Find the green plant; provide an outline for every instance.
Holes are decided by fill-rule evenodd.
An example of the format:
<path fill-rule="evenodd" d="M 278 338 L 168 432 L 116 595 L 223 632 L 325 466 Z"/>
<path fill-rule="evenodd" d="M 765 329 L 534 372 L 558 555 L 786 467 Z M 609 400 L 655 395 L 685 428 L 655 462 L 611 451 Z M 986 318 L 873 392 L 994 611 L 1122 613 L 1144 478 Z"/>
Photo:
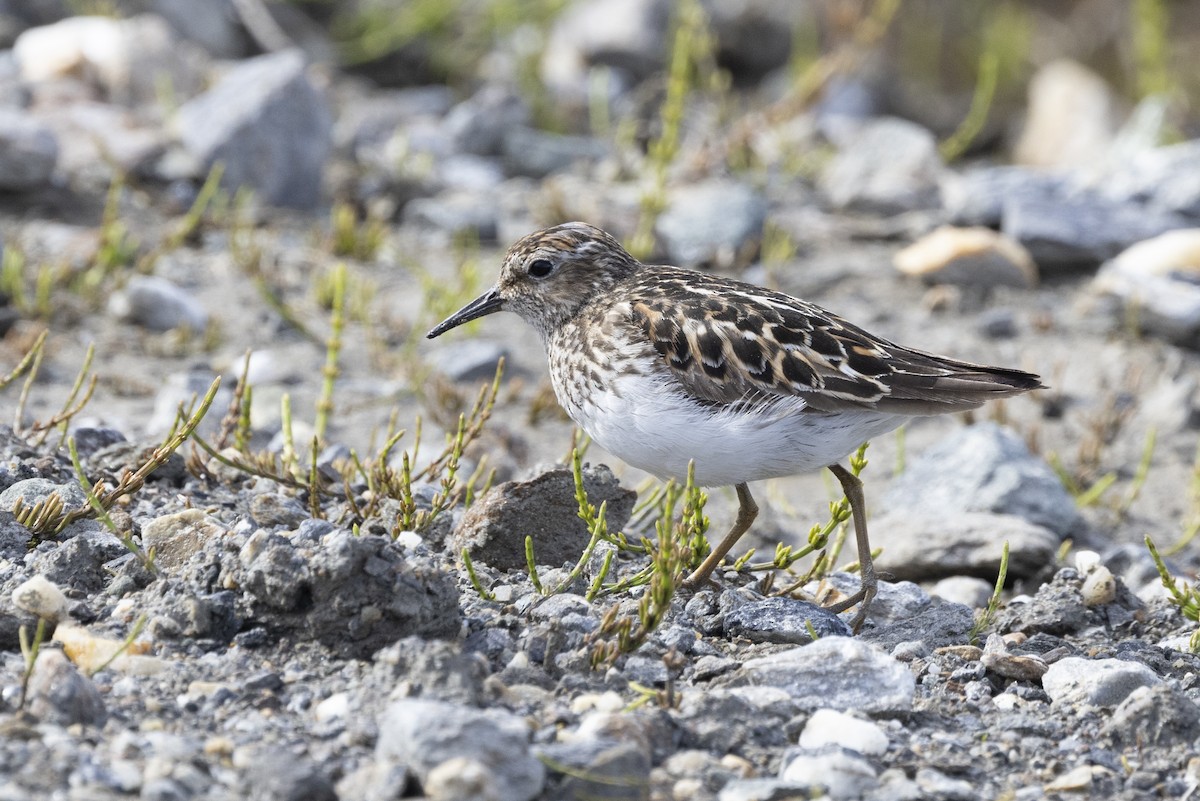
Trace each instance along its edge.
<path fill-rule="evenodd" d="M 992 593 L 987 604 L 978 616 L 968 635 L 968 641 L 972 644 L 976 644 L 980 636 L 991 624 L 999 607 L 1001 594 L 1006 581 L 1009 559 L 1009 543 L 1006 539 L 1003 544 L 1000 563 L 996 582 Z"/>
<path fill-rule="evenodd" d="M 330 230 L 328 248 L 333 255 L 353 258 L 362 261 L 369 261 L 375 258 L 385 241 L 387 232 L 386 222 L 381 218 L 369 212 L 360 219 L 353 205 L 343 201 L 335 202 L 330 213 Z"/>
<path fill-rule="evenodd" d="M 1170 574 L 1157 549 L 1151 537 L 1146 536 L 1144 541 L 1149 551 L 1159 573 L 1161 582 L 1168 592 L 1173 602 L 1184 616 L 1193 621 L 1200 621 L 1200 591 L 1195 584 L 1184 583 L 1180 585 Z"/>
<path fill-rule="evenodd" d="M 30 640 L 26 627 L 21 625 L 18 630 L 18 636 L 21 652 L 25 662 L 25 667 L 22 672 L 20 700 L 17 709 L 23 709 L 28 699 L 28 686 L 34 670 L 41 646 L 45 639 L 46 627 L 45 619 L 39 617 L 33 638 Z"/>

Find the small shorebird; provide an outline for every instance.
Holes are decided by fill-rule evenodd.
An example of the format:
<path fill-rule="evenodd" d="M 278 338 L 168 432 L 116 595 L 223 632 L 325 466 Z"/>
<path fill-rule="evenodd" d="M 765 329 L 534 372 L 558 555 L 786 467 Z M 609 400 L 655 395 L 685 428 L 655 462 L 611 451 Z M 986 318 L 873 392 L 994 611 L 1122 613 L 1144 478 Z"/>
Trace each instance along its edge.
<path fill-rule="evenodd" d="M 704 582 L 750 526 L 758 512 L 747 483 L 829 467 L 840 482 L 852 509 L 861 574 L 860 591 L 828 608 L 840 613 L 860 604 L 851 626 L 859 629 L 879 583 L 872 562 L 861 481 L 838 463 L 865 441 L 901 426 L 909 417 L 957 412 L 1041 387 L 1038 376 L 1013 369 L 977 365 L 904 347 L 873 335 L 809 302 L 750 284 L 677 267 L 641 264 L 608 233 L 585 223 L 571 222 L 527 235 L 509 249 L 496 285 L 428 332 L 430 339 L 466 322 L 502 310 L 515 312 L 540 333 L 548 354 L 550 376 L 558 401 L 593 440 L 631 465 L 663 478 L 685 479 L 690 462 L 698 485 L 736 487 L 740 509 L 728 534 L 684 582 L 692 588 Z"/>

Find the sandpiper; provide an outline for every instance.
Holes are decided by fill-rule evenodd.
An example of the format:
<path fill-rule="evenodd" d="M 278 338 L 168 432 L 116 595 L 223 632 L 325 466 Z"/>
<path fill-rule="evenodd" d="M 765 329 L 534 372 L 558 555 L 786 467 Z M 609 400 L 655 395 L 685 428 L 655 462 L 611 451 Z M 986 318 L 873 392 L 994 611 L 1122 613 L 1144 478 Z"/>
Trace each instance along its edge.
<path fill-rule="evenodd" d="M 583 222 L 570 222 L 527 235 L 509 248 L 496 285 L 428 332 L 430 339 L 466 322 L 502 310 L 515 312 L 540 333 L 548 354 L 550 376 L 559 403 L 595 442 L 631 465 L 662 478 L 684 479 L 691 462 L 698 485 L 736 487 L 740 511 L 727 535 L 684 582 L 692 588 L 704 582 L 754 521 L 758 511 L 747 482 L 829 468 L 839 480 L 852 509 L 861 574 L 860 591 L 828 608 L 838 613 L 859 605 L 851 627 L 859 629 L 879 583 L 872 562 L 861 481 L 839 463 L 865 441 L 901 426 L 909 417 L 958 412 L 1041 387 L 1038 376 L 1014 369 L 977 365 L 904 347 L 869 333 L 812 303 L 747 283 L 671 266 L 641 264 L 608 233 Z"/>

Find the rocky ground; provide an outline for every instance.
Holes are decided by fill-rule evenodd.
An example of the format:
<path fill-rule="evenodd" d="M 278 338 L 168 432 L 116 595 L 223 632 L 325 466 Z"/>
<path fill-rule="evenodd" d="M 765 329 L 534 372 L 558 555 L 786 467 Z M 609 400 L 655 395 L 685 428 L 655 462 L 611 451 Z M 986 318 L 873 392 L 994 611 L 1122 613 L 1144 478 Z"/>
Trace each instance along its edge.
<path fill-rule="evenodd" d="M 680 144 L 659 191 L 647 145 L 663 135 L 664 4 L 587 2 L 497 43 L 472 84 L 390 88 L 331 66 L 321 21 L 277 13 L 278 33 L 303 49 L 273 48 L 261 20 L 161 3 L 123 21 L 0 11 L 0 211 L 4 257 L 0 373 L 39 352 L 35 380 L 26 369 L 0 395 L 0 801 L 44 799 L 494 799 L 890 799 L 1191 798 L 1200 782 L 1200 660 L 1190 644 L 1196 625 L 1167 594 L 1143 539 L 1153 537 L 1183 587 L 1200 562 L 1189 536 L 1200 523 L 1197 370 L 1200 365 L 1200 140 L 1169 98 L 1151 94 L 1130 110 L 1104 80 L 1072 61 L 1047 64 L 1031 82 L 1015 141 L 985 126 L 991 149 L 947 164 L 935 115 L 898 117 L 877 89 L 886 66 L 840 75 L 818 102 L 796 97 L 771 31 L 812 21 L 766 4 L 709 4 L 708 22 L 737 89 L 694 85 L 684 97 Z M 508 242 L 544 224 L 583 218 L 632 241 L 649 197 L 663 201 L 648 258 L 731 274 L 813 300 L 883 336 L 924 349 L 1038 372 L 1050 388 L 958 419 L 924 419 L 870 444 L 864 478 L 884 584 L 860 634 L 816 604 L 855 590 L 857 577 L 838 571 L 781 595 L 811 565 L 722 572 L 713 588 L 677 593 L 641 646 L 597 663 L 598 645 L 617 643 L 613 620 L 637 621 L 645 589 L 603 589 L 640 572 L 649 558 L 606 539 L 573 571 L 589 541 L 569 463 L 574 428 L 553 402 L 537 337 L 514 318 L 493 317 L 429 344 L 423 332 L 493 281 Z M 780 542 L 799 549 L 836 499 L 830 476 L 809 475 L 757 485 L 762 514 L 745 543 L 766 560 Z M 591 503 L 605 502 L 609 529 L 653 537 L 653 484 L 593 445 L 580 476 Z M 110 506 L 111 529 L 90 508 L 57 423 L 63 410 L 85 474 L 101 494 L 150 461 L 219 374 L 223 381 L 197 432 L 225 461 L 186 441 Z M 737 502 L 730 488 L 712 488 L 705 509 L 715 533 L 731 522 Z M 1010 547 L 1006 591 L 986 616 L 1004 542 Z M 531 51 L 545 95 L 531 97 L 521 81 Z M 80 410 L 70 391 L 81 371 L 97 383 Z M 461 455 L 447 444 L 464 412 L 471 432 Z M 472 406 L 503 358 L 493 405 Z M 537 582 L 526 568 L 525 535 L 533 537 Z M 219 162 L 220 191 L 204 188 Z"/>

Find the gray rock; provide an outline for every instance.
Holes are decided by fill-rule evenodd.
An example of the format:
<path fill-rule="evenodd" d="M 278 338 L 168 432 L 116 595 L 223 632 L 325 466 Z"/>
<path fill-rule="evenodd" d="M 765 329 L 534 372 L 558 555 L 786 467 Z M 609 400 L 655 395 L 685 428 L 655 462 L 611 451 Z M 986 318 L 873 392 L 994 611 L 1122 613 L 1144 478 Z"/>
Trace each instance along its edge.
<path fill-rule="evenodd" d="M 766 199 L 756 190 L 745 184 L 725 179 L 698 183 L 673 193 L 670 204 L 657 220 L 655 228 L 658 238 L 672 263 L 688 265 L 714 264 L 730 265 L 750 255 L 747 251 L 756 248 L 761 235 L 767 209 Z"/>
<path fill-rule="evenodd" d="M 437 366 L 438 370 L 454 381 L 467 382 L 489 381 L 494 378 L 500 359 L 506 359 L 511 355 L 507 347 L 495 341 L 480 339 L 470 339 L 459 342 L 453 342 L 435 349 L 429 354 L 429 361 Z"/>
<path fill-rule="evenodd" d="M 935 207 L 940 203 L 939 182 L 943 166 L 933 134 L 921 126 L 897 118 L 879 118 L 863 125 L 838 144 L 839 152 L 826 168 L 820 179 L 820 189 L 835 207 L 884 214 L 890 214 Z"/>
<path fill-rule="evenodd" d="M 142 546 L 148 552 L 153 548 L 156 564 L 168 570 L 180 568 L 207 543 L 218 541 L 227 535 L 227 529 L 216 520 L 199 509 L 187 509 L 180 512 L 163 515 L 143 523 L 141 531 Z"/>
<path fill-rule="evenodd" d="M 331 149 L 332 121 L 325 100 L 307 76 L 303 55 L 294 49 L 246 60 L 225 75 L 214 87 L 180 107 L 178 116 L 181 138 L 188 151 L 201 162 L 206 173 L 218 160 L 225 165 L 221 184 L 232 190 L 245 186 L 253 189 L 264 202 L 274 205 L 308 209 L 319 203 L 323 168 Z"/>
<path fill-rule="evenodd" d="M 509 174 L 539 178 L 569 168 L 573 165 L 599 161 L 608 155 L 609 149 L 603 142 L 593 137 L 559 134 L 516 125 L 504 134 L 502 149 L 505 166 Z"/>
<path fill-rule="evenodd" d="M 1009 570 L 1012 577 L 1033 576 L 1052 560 L 1062 538 L 1050 530 L 1014 515 L 946 510 L 940 514 L 923 510 L 891 512 L 871 521 L 872 544 L 884 551 L 877 562 L 880 568 L 903 580 L 922 581 L 960 575 L 994 579 L 998 571 L 1004 542 L 1009 543 Z"/>
<path fill-rule="evenodd" d="M 0 108 L 0 191 L 22 191 L 47 185 L 50 181 L 58 161 L 59 149 L 58 141 L 52 130 L 23 112 L 6 108 Z"/>
<path fill-rule="evenodd" d="M 1132 204 L 1115 202 L 1093 192 L 1072 194 L 1051 198 L 1011 198 L 1003 204 L 1001 232 L 1024 246 L 1033 257 L 1043 274 L 1098 265 L 1133 244 L 1171 230 L 1193 226 L 1195 221 L 1178 214 L 1151 210 Z"/>
<path fill-rule="evenodd" d="M 463 647 L 455 641 L 430 640 L 419 636 L 409 636 L 376 652 L 372 658 L 373 672 L 394 694 L 472 705 L 480 704 L 484 701 L 483 684 L 488 674 L 487 662 L 477 653 L 464 652 Z"/>
<path fill-rule="evenodd" d="M 1001 224 L 1005 207 L 1010 204 L 1017 208 L 1023 203 L 1053 200 L 1068 194 L 1070 189 L 1066 178 L 1057 174 L 1016 166 L 995 166 L 970 169 L 962 172 L 946 172 L 940 185 L 943 204 L 951 224 L 962 226 L 984 226 L 997 229 Z"/>
<path fill-rule="evenodd" d="M 702 4 L 708 16 L 708 23 L 716 40 L 718 62 L 729 71 L 736 82 L 744 85 L 754 83 L 786 64 L 791 54 L 796 28 L 819 25 L 818 14 L 811 5 L 783 0 L 747 0 L 735 3 L 721 2 L 717 0 L 704 0 Z"/>
<path fill-rule="evenodd" d="M 101 590 L 109 576 L 104 564 L 126 552 L 115 537 L 109 534 L 105 540 L 86 536 L 74 536 L 50 550 L 38 553 L 33 563 L 34 570 L 59 586 L 76 590 L 85 597 Z"/>
<path fill-rule="evenodd" d="M 490 156 L 502 154 L 506 136 L 513 130 L 528 123 L 530 115 L 527 104 L 520 96 L 496 84 L 487 84 L 474 95 L 451 109 L 442 122 L 442 132 L 450 143 L 453 152 Z"/>
<path fill-rule="evenodd" d="M 551 769 L 550 777 L 547 783 L 548 791 L 556 801 L 643 801 L 649 798 L 650 786 L 651 752 L 635 741 L 619 741 L 608 738 L 589 738 L 549 744 L 534 749 L 534 755 Z"/>
<path fill-rule="evenodd" d="M 723 620 L 725 636 L 731 638 L 741 637 L 756 642 L 803 644 L 814 641 L 809 629 L 810 624 L 818 637 L 833 636 L 851 636 L 849 626 L 838 617 L 817 605 L 792 598 L 769 597 L 740 604 L 726 613 Z"/>
<path fill-rule="evenodd" d="M 454 553 L 468 547 L 472 558 L 502 570 L 522 570 L 526 569 L 525 536 L 533 537 L 534 552 L 539 564 L 557 566 L 578 561 L 589 539 L 589 532 L 578 514 L 572 472 L 567 469 L 554 469 L 527 481 L 512 481 L 494 487 L 467 510 L 452 537 Z M 619 531 L 629 519 L 636 496 L 635 492 L 621 487 L 606 465 L 588 466 L 583 469 L 584 486 L 591 504 L 598 506 L 606 501 L 609 531 Z"/>
<path fill-rule="evenodd" d="M 962 512 L 985 512 L 1014 515 L 1066 537 L 1084 525 L 1075 504 L 1055 474 L 1045 462 L 1033 456 L 1015 433 L 989 422 L 959 429 L 911 461 L 906 471 L 892 484 L 881 503 L 890 512 L 904 512 L 931 517 L 953 517 Z"/>
<path fill-rule="evenodd" d="M 1107 197 L 1122 203 L 1144 203 L 1156 211 L 1182 214 L 1192 218 L 1200 218 L 1200 140 L 1193 140 L 1169 146 L 1136 151 L 1127 158 L 1117 161 L 1094 182 L 1095 187 Z"/>
<path fill-rule="evenodd" d="M 787 745 L 788 739 L 785 729 L 788 720 L 797 713 L 799 707 L 787 691 L 771 686 L 746 686 L 742 687 L 711 687 L 700 693 L 684 693 L 677 718 L 683 746 L 718 752 L 741 751 L 752 746 L 763 748 L 781 748 Z"/>
<path fill-rule="evenodd" d="M 726 686 L 768 686 L 784 689 L 802 709 L 827 708 L 886 714 L 911 710 L 915 691 L 915 681 L 907 667 L 880 649 L 859 639 L 833 636 L 823 638 L 813 643 L 747 661 L 738 671 L 717 681 Z"/>
<path fill-rule="evenodd" d="M 581 103 L 588 97 L 590 73 L 597 67 L 606 67 L 617 89 L 634 84 L 662 67 L 665 52 L 662 45 L 669 33 L 671 17 L 670 4 L 659 0 L 594 0 L 593 2 L 572 4 L 556 19 L 547 40 L 541 63 L 541 76 L 558 95 Z"/>
<path fill-rule="evenodd" d="M 1124 325 L 1132 318 L 1142 330 L 1186 346 L 1200 345 L 1200 227 L 1164 233 L 1152 239 L 1136 243 L 1102 266 L 1093 282 L 1093 290 L 1116 300 L 1113 325 Z"/>
<path fill-rule="evenodd" d="M 248 801 L 337 801 L 338 797 L 329 778 L 323 770 L 311 761 L 286 751 L 270 748 L 257 748 L 249 762 L 245 777 Z"/>
<path fill-rule="evenodd" d="M 70 435 L 74 440 L 77 452 L 82 459 L 86 460 L 95 453 L 114 444 L 127 441 L 125 434 L 116 428 L 104 427 L 81 426 L 71 430 Z"/>
<path fill-rule="evenodd" d="M 102 727 L 108 717 L 103 699 L 93 682 L 79 671 L 61 651 L 50 648 L 42 648 L 29 682 L 27 707 L 29 712 L 44 722 L 64 726 L 79 725 Z"/>
<path fill-rule="evenodd" d="M 57 494 L 67 509 L 79 508 L 88 504 L 86 495 L 77 482 L 72 482 L 60 484 L 44 478 L 31 478 L 16 482 L 0 493 L 0 511 L 12 512 L 19 498 L 23 506 L 27 509 L 41 502 L 52 494 Z"/>
<path fill-rule="evenodd" d="M 250 517 L 261 528 L 294 530 L 311 517 L 311 512 L 297 498 L 277 493 L 264 492 L 255 494 L 251 499 L 249 507 Z"/>
<path fill-rule="evenodd" d="M 459 632 L 458 592 L 453 577 L 417 558 L 406 559 L 403 548 L 389 538 L 372 535 L 355 536 L 342 530 L 327 537 L 316 547 L 299 548 L 288 538 L 273 534 L 250 539 L 242 550 L 240 563 L 228 578 L 244 591 L 249 621 L 283 632 L 319 641 L 347 655 L 365 658 L 382 647 L 412 633 L 441 638 Z"/>
<path fill-rule="evenodd" d="M 109 312 L 119 319 L 139 325 L 152 331 L 161 332 L 184 327 L 199 335 L 206 329 L 209 317 L 208 312 L 196 298 L 172 282 L 162 277 L 136 275 L 131 278 L 123 290 L 112 295 L 109 302 Z"/>
<path fill-rule="evenodd" d="M 891 652 L 899 644 L 919 641 L 930 650 L 962 642 L 975 622 L 974 612 L 966 606 L 932 598 L 929 604 L 914 611 L 910 616 L 892 620 L 882 625 L 871 626 L 863 632 L 863 639 Z M 867 620 L 873 620 L 870 613 Z"/>
<path fill-rule="evenodd" d="M 153 0 L 151 7 L 154 13 L 162 17 L 183 37 L 198 44 L 215 57 L 225 59 L 243 58 L 247 55 L 249 41 L 239 22 L 233 0 L 212 0 L 199 4 L 186 0 Z"/>
<path fill-rule="evenodd" d="M 860 756 L 834 749 L 813 753 L 801 751 L 785 755 L 780 777 L 783 781 L 795 783 L 807 788 L 810 795 L 824 795 L 835 801 L 851 801 L 862 798 L 878 786 L 876 771 L 868 761 Z"/>
<path fill-rule="evenodd" d="M 750 779 L 735 779 L 725 784 L 717 796 L 718 801 L 792 801 L 798 798 L 807 798 L 811 796 L 812 787 L 804 783 L 770 778 L 754 778 Z"/>
<path fill-rule="evenodd" d="M 996 630 L 1028 633 L 1043 632 L 1056 635 L 1072 633 L 1081 630 L 1094 619 L 1085 604 L 1082 594 L 1083 580 L 1075 570 L 1062 569 L 1054 576 L 1053 580 L 1040 586 L 1034 598 L 1026 602 L 1012 603 L 1003 608 L 997 616 Z"/>
<path fill-rule="evenodd" d="M 473 191 L 449 190 L 435 197 L 413 199 L 405 205 L 403 214 L 405 222 L 421 227 L 455 234 L 465 232 L 471 232 L 482 241 L 493 241 L 497 238 L 498 215 L 497 201 L 494 196 Z"/>
<path fill-rule="evenodd" d="M 972 609 L 980 609 L 987 605 L 995 585 L 983 579 L 966 576 L 950 576 L 938 581 L 930 591 L 931 595 L 953 603 L 964 605 Z"/>
<path fill-rule="evenodd" d="M 1078 657 L 1066 657 L 1050 665 L 1042 680 L 1043 687 L 1055 706 L 1079 706 L 1114 707 L 1126 700 L 1136 688 L 1157 686 L 1162 680 L 1148 667 L 1139 663 L 1118 659 L 1089 659 Z"/>
<path fill-rule="evenodd" d="M 1104 726 L 1104 732 L 1119 745 L 1141 747 L 1151 746 L 1164 747 L 1194 742 L 1200 734 L 1200 710 L 1191 699 L 1167 683 L 1134 688 L 1114 711 Z"/>
<path fill-rule="evenodd" d="M 893 582 L 894 581 L 879 582 L 877 595 L 872 602 L 867 619 L 873 621 L 878 626 L 886 626 L 896 622 L 908 621 L 930 606 L 931 600 L 928 594 L 917 585 L 907 581 Z M 861 579 L 860 575 L 841 572 L 835 572 L 825 577 L 825 582 L 833 586 L 843 595 L 849 596 L 857 592 L 861 586 Z"/>
<path fill-rule="evenodd" d="M 489 773 L 491 796 L 496 801 L 530 801 L 541 792 L 545 782 L 545 767 L 529 751 L 530 728 L 522 718 L 499 710 L 481 711 L 444 702 L 419 699 L 405 699 L 392 702 L 380 719 L 375 755 L 378 762 L 402 767 L 410 771 L 423 783 L 434 769 L 452 759 L 465 759 L 482 764 Z"/>

